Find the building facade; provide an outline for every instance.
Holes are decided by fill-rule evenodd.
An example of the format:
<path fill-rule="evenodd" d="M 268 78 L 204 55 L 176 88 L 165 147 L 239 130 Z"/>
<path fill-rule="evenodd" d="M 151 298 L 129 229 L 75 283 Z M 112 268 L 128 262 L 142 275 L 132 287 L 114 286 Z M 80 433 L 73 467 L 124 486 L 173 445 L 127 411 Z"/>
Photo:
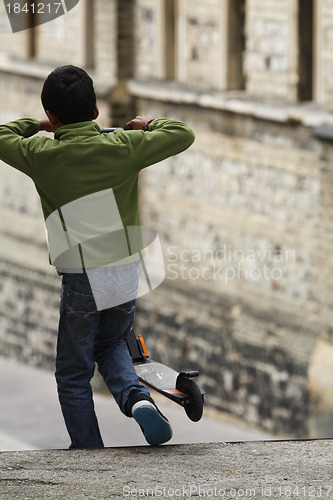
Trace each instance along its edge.
<path fill-rule="evenodd" d="M 100 126 L 123 125 L 136 114 L 173 117 L 188 122 L 196 132 L 196 142 L 187 152 L 144 171 L 140 183 L 143 224 L 158 230 L 164 253 L 166 277 L 160 288 L 139 300 L 136 324 L 145 336 L 153 356 L 179 369 L 199 368 L 208 406 L 237 416 L 271 431 L 303 437 L 332 436 L 333 404 L 333 315 L 331 306 L 332 278 L 333 176 L 331 162 L 333 155 L 333 0 L 81 0 L 73 10 L 56 19 L 29 30 L 12 34 L 4 6 L 0 4 L 0 68 L 1 122 L 24 116 L 43 117 L 39 96 L 43 80 L 54 66 L 70 63 L 85 67 L 94 78 L 100 112 Z M 53 365 L 58 303 L 58 278 L 47 263 L 45 239 L 38 200 L 30 180 L 6 166 L 1 165 L 0 332 L 1 353 L 41 365 Z"/>

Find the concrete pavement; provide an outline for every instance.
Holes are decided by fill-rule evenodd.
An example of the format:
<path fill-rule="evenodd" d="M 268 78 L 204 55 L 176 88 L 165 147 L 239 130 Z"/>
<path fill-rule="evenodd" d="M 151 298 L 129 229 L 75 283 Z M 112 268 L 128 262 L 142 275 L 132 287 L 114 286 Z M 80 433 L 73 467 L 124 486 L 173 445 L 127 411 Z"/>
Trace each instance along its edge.
<path fill-rule="evenodd" d="M 49 499 L 78 500 L 82 499 L 97 500 L 117 498 L 199 498 L 245 499 L 254 498 L 277 500 L 302 499 L 310 500 L 314 498 L 332 500 L 333 496 L 333 440 L 313 441 L 270 441 L 239 443 L 214 443 L 159 446 L 152 448 L 148 446 L 142 447 L 107 448 L 103 450 L 55 450 L 4 452 L 0 454 L 0 500 L 36 500 Z"/>
<path fill-rule="evenodd" d="M 57 397 L 54 375 L 48 371 L 21 364 L 17 362 L 0 357 L 0 400 L 1 404 L 0 421 L 0 450 L 59 449 L 66 449 L 70 443 L 64 424 Z M 168 418 L 172 425 L 174 434 L 170 444 L 189 443 L 225 442 L 256 440 L 268 440 L 274 437 L 229 419 L 213 418 L 205 409 L 204 416 L 199 423 L 194 423 L 189 420 L 182 408 L 155 393 L 157 403 L 161 410 Z M 105 446 L 110 447 L 145 445 L 146 442 L 138 426 L 133 419 L 128 418 L 121 414 L 112 397 L 98 393 L 94 396 L 96 409 Z"/>

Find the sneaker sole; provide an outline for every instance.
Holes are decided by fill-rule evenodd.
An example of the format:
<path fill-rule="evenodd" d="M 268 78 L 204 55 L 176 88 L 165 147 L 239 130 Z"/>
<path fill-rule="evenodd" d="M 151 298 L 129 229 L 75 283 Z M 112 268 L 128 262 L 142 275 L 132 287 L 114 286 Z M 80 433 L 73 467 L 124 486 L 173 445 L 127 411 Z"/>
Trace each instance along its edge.
<path fill-rule="evenodd" d="M 172 430 L 170 425 L 158 412 L 152 405 L 145 405 L 141 406 L 133 411 L 133 416 L 136 421 L 142 429 L 146 439 L 149 444 L 153 446 L 159 445 L 164 443 L 170 440 L 172 436 Z"/>

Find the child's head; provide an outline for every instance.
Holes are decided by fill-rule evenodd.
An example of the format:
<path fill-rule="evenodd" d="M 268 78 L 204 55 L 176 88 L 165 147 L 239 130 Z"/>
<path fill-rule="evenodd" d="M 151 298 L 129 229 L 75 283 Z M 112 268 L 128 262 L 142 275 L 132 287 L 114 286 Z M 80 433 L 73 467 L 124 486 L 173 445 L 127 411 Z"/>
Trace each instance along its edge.
<path fill-rule="evenodd" d="M 71 65 L 67 65 L 56 68 L 45 80 L 41 95 L 42 104 L 46 112 L 52 113 L 63 125 L 93 120 L 95 118 L 96 102 L 96 96 L 94 91 L 93 82 L 89 75 L 82 69 Z"/>

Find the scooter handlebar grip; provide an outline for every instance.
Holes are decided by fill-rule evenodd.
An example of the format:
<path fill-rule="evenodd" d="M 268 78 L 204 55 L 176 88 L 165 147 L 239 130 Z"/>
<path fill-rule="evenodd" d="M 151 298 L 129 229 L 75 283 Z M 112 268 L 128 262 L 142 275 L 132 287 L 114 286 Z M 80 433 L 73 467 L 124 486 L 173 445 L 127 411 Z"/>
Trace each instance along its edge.
<path fill-rule="evenodd" d="M 101 133 L 109 133 L 119 129 L 121 129 L 121 127 L 106 127 L 108 128 L 103 128 L 101 129 Z M 125 125 L 124 130 L 133 130 L 133 127 L 130 125 Z"/>

